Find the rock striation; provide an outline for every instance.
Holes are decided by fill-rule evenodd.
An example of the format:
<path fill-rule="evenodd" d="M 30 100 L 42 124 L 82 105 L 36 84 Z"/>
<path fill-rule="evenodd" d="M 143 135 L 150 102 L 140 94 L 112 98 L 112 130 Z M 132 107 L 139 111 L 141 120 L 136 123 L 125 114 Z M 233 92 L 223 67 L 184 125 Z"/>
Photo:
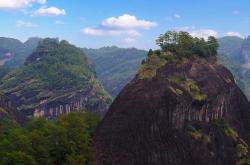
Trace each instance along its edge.
<path fill-rule="evenodd" d="M 155 70 L 155 74 L 148 76 L 142 76 L 142 71 L 126 86 L 114 101 L 104 119 L 97 130 L 94 139 L 95 163 L 97 165 L 187 165 L 226 165 L 245 164 L 249 161 L 250 127 L 250 104 L 245 96 L 237 86 L 231 73 L 217 61 L 216 57 L 203 58 L 194 56 L 192 58 L 175 61 L 168 61 L 162 64 Z"/>

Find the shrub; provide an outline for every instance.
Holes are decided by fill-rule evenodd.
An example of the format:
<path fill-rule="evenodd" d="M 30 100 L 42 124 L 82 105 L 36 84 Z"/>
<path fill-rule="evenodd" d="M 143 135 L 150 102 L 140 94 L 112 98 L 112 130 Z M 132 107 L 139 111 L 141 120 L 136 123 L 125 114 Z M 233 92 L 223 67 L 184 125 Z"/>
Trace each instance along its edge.
<path fill-rule="evenodd" d="M 194 131 L 189 131 L 189 133 L 191 136 L 192 137 L 196 140 L 201 140 L 202 139 L 202 135 L 201 132 L 200 132 L 196 130 L 192 130 Z"/>
<path fill-rule="evenodd" d="M 247 147 L 242 144 L 237 144 L 236 149 L 238 157 L 240 157 L 245 156 L 248 152 L 248 151 Z"/>
<path fill-rule="evenodd" d="M 203 141 L 206 143 L 210 143 L 211 141 L 210 137 L 208 135 L 204 135 L 203 137 Z"/>
<path fill-rule="evenodd" d="M 202 101 L 205 101 L 207 99 L 207 95 L 205 94 L 195 93 L 197 94 L 193 94 L 192 97 L 195 101 L 200 101 L 198 102 Z"/>

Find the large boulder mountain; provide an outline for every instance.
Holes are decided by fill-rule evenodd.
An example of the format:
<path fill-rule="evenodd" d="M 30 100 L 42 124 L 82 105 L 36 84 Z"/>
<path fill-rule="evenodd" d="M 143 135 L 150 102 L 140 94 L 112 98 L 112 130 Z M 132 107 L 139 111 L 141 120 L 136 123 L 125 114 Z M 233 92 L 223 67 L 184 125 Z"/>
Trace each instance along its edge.
<path fill-rule="evenodd" d="M 175 60 L 163 60 L 155 55 L 152 55 L 141 67 L 137 75 L 122 91 L 117 97 L 111 106 L 106 116 L 98 128 L 94 138 L 95 164 L 100 165 L 192 165 L 226 165 L 245 164 L 249 163 L 250 127 L 250 104 L 245 96 L 237 86 L 231 73 L 223 66 L 218 61 L 215 57 L 202 58 L 197 56 Z"/>
<path fill-rule="evenodd" d="M 27 59 L 25 65 L 10 72 L 2 78 L 2 82 L 0 86 L 0 90 L 5 96 L 9 97 L 16 106 L 17 110 L 28 117 L 44 117 L 52 119 L 63 113 L 68 113 L 77 110 L 87 110 L 94 111 L 102 115 L 104 115 L 111 101 L 110 97 L 100 84 L 96 78 L 95 72 L 93 67 L 84 54 L 81 49 L 74 46 L 65 41 L 59 41 L 56 39 L 44 39 Z"/>
<path fill-rule="evenodd" d="M 21 66 L 25 61 L 25 60 L 32 52 L 37 46 L 38 44 L 42 39 L 37 37 L 30 38 L 25 42 L 23 43 L 17 39 L 0 37 L 0 66 L 5 66 L 9 67 L 14 68 Z"/>
<path fill-rule="evenodd" d="M 97 75 L 98 78 L 101 82 L 105 88 L 113 97 L 117 96 L 124 86 L 136 75 L 136 71 L 137 71 L 140 65 L 142 60 L 146 57 L 147 52 L 146 51 L 133 48 L 119 48 L 115 46 L 111 46 L 113 47 L 105 47 L 98 49 L 83 49 L 84 53 L 95 63 Z"/>

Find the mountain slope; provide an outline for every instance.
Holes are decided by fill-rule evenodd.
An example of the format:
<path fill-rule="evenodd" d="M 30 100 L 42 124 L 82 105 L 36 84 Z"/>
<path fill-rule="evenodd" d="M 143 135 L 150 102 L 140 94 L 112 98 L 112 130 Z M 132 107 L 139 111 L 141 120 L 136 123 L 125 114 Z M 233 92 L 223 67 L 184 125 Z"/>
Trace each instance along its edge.
<path fill-rule="evenodd" d="M 121 90 L 135 75 L 139 67 L 141 62 L 145 57 L 147 52 L 143 50 L 139 50 L 134 48 L 119 48 L 114 46 L 112 47 L 105 47 L 98 49 L 83 49 L 83 50 L 88 57 L 95 63 L 97 74 L 98 79 L 101 81 L 105 88 L 112 96 L 116 96 Z"/>
<path fill-rule="evenodd" d="M 219 56 L 218 56 L 223 65 L 225 65 L 233 74 L 235 78 L 237 85 L 242 89 L 244 93 L 248 98 L 249 100 L 250 96 L 250 73 L 249 64 L 250 54 L 248 50 L 248 47 L 250 47 L 249 39 L 243 39 L 236 37 L 224 37 L 220 39 L 219 38 L 220 47 L 218 51 L 219 52 Z"/>
<path fill-rule="evenodd" d="M 224 164 L 233 165 L 244 159 L 250 143 L 250 105 L 246 98 L 234 82 L 233 76 L 227 69 L 220 65 L 216 64 L 216 60 L 207 61 L 197 58 L 180 63 L 176 62 L 168 63 L 158 70 L 156 76 L 148 80 L 141 80 L 139 75 L 131 82 L 127 85 L 114 102 L 97 132 L 95 138 L 95 151 L 100 164 L 118 164 L 122 165 L 133 164 L 149 164 L 170 165 L 174 164 L 179 165 L 186 164 L 199 165 Z M 192 95 L 189 90 L 199 90 L 200 94 Z M 238 151 L 237 147 L 242 147 L 243 151 Z"/>
<path fill-rule="evenodd" d="M 32 52 L 37 46 L 38 44 L 42 39 L 36 37 L 28 39 L 25 43 L 23 43 L 20 41 L 16 39 L 0 37 L 0 66 L 5 66 L 13 68 L 23 65 L 23 64 L 25 60 Z"/>
<path fill-rule="evenodd" d="M 12 99 L 15 103 L 19 111 L 27 116 L 43 116 L 49 118 L 54 118 L 63 113 L 67 113 L 71 111 L 78 110 L 88 109 L 92 111 L 95 111 L 102 115 L 105 114 L 110 98 L 96 79 L 94 69 L 90 64 L 88 60 L 81 50 L 70 44 L 66 41 L 59 41 L 56 39 L 44 39 L 38 46 L 36 50 L 27 58 L 25 65 L 8 73 L 2 80 L 2 83 L 0 87 L 1 92 Z"/>
<path fill-rule="evenodd" d="M 208 42 L 201 40 L 195 42 L 191 42 L 197 39 L 190 36 L 186 33 L 180 33 L 180 40 L 175 43 L 171 40 L 171 36 L 166 35 L 172 42 L 162 42 L 163 51 L 159 53 L 155 52 L 149 53 L 149 57 L 140 68 L 136 76 L 122 91 L 114 101 L 104 119 L 97 130 L 94 137 L 95 165 L 117 164 L 122 165 L 205 165 L 222 165 L 249 164 L 250 126 L 250 104 L 245 96 L 237 86 L 234 81 L 233 75 L 223 66 L 219 63 L 216 57 L 210 53 L 213 48 L 205 47 L 212 45 Z M 194 55 L 195 50 L 201 54 Z M 206 49 L 208 54 L 202 54 Z M 190 42 L 184 42 L 188 39 Z"/>

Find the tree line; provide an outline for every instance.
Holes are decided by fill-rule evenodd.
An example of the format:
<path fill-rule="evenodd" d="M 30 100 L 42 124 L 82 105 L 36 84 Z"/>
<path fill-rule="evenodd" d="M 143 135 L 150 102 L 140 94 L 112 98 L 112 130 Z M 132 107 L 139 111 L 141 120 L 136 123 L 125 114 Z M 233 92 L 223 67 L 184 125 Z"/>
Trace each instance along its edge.
<path fill-rule="evenodd" d="M 192 37 L 188 32 L 184 32 L 182 31 L 178 32 L 174 31 L 169 31 L 164 34 L 161 34 L 156 41 L 157 45 L 161 47 L 162 51 L 166 52 L 170 52 L 177 56 L 184 57 L 188 57 L 194 55 L 198 55 L 202 57 L 216 56 L 217 54 L 217 50 L 219 46 L 217 39 L 215 37 L 211 36 L 206 40 L 203 38 Z"/>
<path fill-rule="evenodd" d="M 92 164 L 92 152 L 91 146 L 93 134 L 96 127 L 100 119 L 94 114 L 90 112 L 86 112 L 82 113 L 78 112 L 75 112 L 68 115 L 64 115 L 60 116 L 57 120 L 53 121 L 48 121 L 45 119 L 34 119 L 27 124 L 24 128 L 16 126 L 10 127 L 6 126 L 4 130 L 0 123 L 0 145 L 0 165 L 51 165 L 55 164 L 60 165 L 78 165 L 76 164 L 88 165 Z"/>

